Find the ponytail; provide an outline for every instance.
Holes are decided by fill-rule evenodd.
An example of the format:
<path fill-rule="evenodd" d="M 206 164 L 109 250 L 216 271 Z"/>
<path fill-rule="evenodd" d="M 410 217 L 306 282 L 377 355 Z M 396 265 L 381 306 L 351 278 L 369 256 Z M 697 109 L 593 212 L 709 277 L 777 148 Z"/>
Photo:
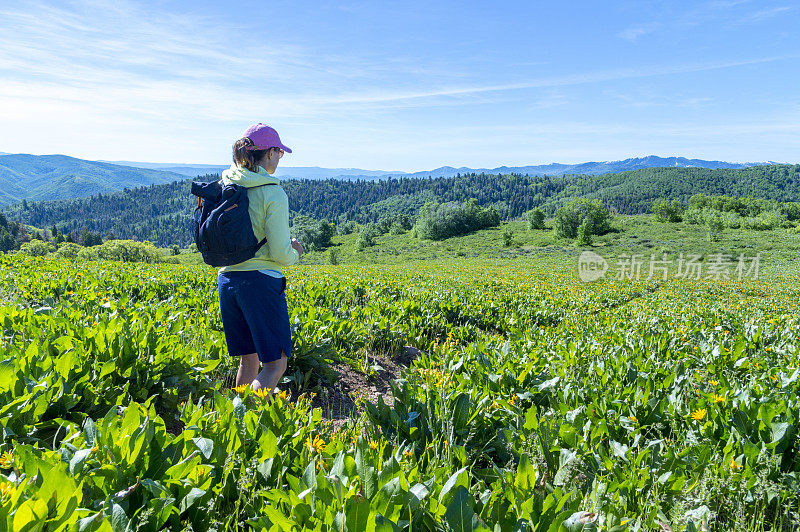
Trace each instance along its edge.
<path fill-rule="evenodd" d="M 233 146 L 233 160 L 234 164 L 253 172 L 257 172 L 259 163 L 269 150 L 264 150 L 252 149 L 255 145 L 250 138 L 245 137 L 236 141 Z"/>

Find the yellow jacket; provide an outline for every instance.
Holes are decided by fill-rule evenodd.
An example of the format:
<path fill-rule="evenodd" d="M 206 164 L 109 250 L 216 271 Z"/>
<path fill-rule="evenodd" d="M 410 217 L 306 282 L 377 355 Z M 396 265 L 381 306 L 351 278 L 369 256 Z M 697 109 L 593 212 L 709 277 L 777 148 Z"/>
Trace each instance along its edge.
<path fill-rule="evenodd" d="M 255 237 L 259 242 L 266 237 L 267 241 L 258 251 L 253 258 L 237 264 L 221 267 L 219 273 L 234 271 L 269 269 L 282 272 L 282 268 L 296 263 L 299 259 L 298 253 L 291 245 L 289 226 L 289 212 L 287 195 L 280 185 L 280 181 L 268 173 L 262 167 L 258 167 L 258 173 L 233 165 L 222 173 L 223 184 L 233 183 L 248 188 L 249 213 Z"/>

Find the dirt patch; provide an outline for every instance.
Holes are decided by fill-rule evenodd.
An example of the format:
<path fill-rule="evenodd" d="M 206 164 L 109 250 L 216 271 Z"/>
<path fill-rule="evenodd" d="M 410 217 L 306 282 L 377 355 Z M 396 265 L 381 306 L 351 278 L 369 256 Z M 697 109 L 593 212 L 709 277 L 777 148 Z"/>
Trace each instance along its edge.
<path fill-rule="evenodd" d="M 176 436 L 183 432 L 185 425 L 179 418 L 179 413 L 174 410 L 168 410 L 158 404 L 156 406 L 156 413 L 164 420 L 166 432 L 174 436 Z"/>
<path fill-rule="evenodd" d="M 357 418 L 361 415 L 364 400 L 376 403 L 381 396 L 386 404 L 393 402 L 390 391 L 390 384 L 409 368 L 415 359 L 423 353 L 419 348 L 407 346 L 399 353 L 394 355 L 374 353 L 368 353 L 368 366 L 380 366 L 381 369 L 368 376 L 345 363 L 339 362 L 330 365 L 330 369 L 337 375 L 332 383 L 320 384 L 321 391 L 313 399 L 312 406 L 321 409 L 324 418 L 332 421 L 335 427 L 344 425 L 348 419 Z M 157 410 L 164 420 L 167 432 L 173 435 L 180 434 L 185 428 L 177 413 Z M 222 385 L 222 389 L 231 391 L 235 384 L 236 370 L 230 369 L 226 371 L 218 371 L 215 377 Z M 296 400 L 296 391 L 292 391 L 292 401 Z"/>
<path fill-rule="evenodd" d="M 402 353 L 394 356 L 383 354 L 368 354 L 368 366 L 378 366 L 382 369 L 368 376 L 345 363 L 334 363 L 330 367 L 339 376 L 333 383 L 323 386 L 322 392 L 316 395 L 312 405 L 321 409 L 324 417 L 333 421 L 335 426 L 343 425 L 348 419 L 360 416 L 363 409 L 362 405 L 364 400 L 374 403 L 381 397 L 386 404 L 391 404 L 393 400 L 390 391 L 390 385 L 392 381 L 400 377 L 403 371 L 408 369 L 415 358 L 422 353 L 419 349 L 409 346 L 404 349 Z"/>

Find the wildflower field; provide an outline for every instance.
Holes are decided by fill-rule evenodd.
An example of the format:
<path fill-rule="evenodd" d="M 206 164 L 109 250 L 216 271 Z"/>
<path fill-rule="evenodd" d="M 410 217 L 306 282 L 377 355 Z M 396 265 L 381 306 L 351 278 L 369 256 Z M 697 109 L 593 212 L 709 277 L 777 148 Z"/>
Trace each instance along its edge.
<path fill-rule="evenodd" d="M 237 362 L 227 357 L 219 316 L 215 271 L 201 266 L 76 262 L 0 254 L 0 430 L 0 530 L 317 530 L 356 531 L 439 530 L 539 531 L 616 530 L 793 530 L 800 527 L 800 368 L 800 278 L 796 264 L 768 261 L 759 280 L 696 279 L 604 280 L 582 284 L 576 273 L 576 256 L 564 254 L 514 261 L 457 260 L 418 262 L 400 266 L 299 266 L 287 271 L 294 353 L 280 394 L 263 399 L 246 388 L 231 389 L 229 376 Z M 352 361 L 359 352 L 399 355 L 407 345 L 422 350 L 383 398 L 364 404 L 362 415 L 334 424 L 311 400 L 335 376 L 329 368 L 334 361 Z"/>

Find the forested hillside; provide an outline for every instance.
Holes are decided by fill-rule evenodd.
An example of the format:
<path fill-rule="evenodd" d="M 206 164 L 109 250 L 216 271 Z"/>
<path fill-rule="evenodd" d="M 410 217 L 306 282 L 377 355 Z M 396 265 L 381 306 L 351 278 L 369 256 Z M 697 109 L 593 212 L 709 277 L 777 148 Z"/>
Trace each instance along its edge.
<path fill-rule="evenodd" d="M 84 197 L 99 193 L 110 193 L 122 190 L 127 187 L 137 187 L 167 183 L 176 179 L 183 179 L 181 175 L 164 171 L 123 166 L 74 158 L 62 155 L 47 155 L 41 156 L 22 154 L 0 155 L 0 206 L 7 205 L 27 200 L 51 200 Z"/>
<path fill-rule="evenodd" d="M 626 214 L 649 212 L 654 198 L 679 199 L 685 203 L 692 194 L 701 193 L 713 195 L 724 194 L 739 197 L 754 197 L 784 201 L 798 201 L 800 197 L 800 165 L 770 165 L 735 170 L 695 168 L 651 168 L 593 177 L 575 176 L 565 178 L 565 187 L 558 193 L 557 198 L 584 197 L 601 199 L 606 205 Z"/>
<path fill-rule="evenodd" d="M 539 206 L 548 216 L 569 199 L 576 197 L 598 198 L 609 208 L 625 214 L 649 212 L 655 198 L 677 199 L 685 203 L 691 195 L 698 193 L 749 196 L 786 201 L 800 201 L 800 165 L 772 165 L 742 169 L 652 168 L 600 176 L 533 177 L 517 175 L 468 174 L 445 178 L 405 178 L 374 181 L 308 180 L 289 180 L 284 183 L 293 212 L 336 222 L 351 220 L 364 223 L 403 213 L 414 217 L 427 201 L 461 202 L 474 197 L 480 206 L 493 206 L 503 219 L 522 217 L 527 210 Z M 49 227 L 56 224 L 61 231 L 68 232 L 86 227 L 90 231 L 104 234 L 111 231 L 118 237 L 149 240 L 161 246 L 189 244 L 188 219 L 197 201 L 189 192 L 189 180 L 137 188 L 113 194 L 98 194 L 88 198 L 50 202 L 28 202 L 27 206 L 17 205 L 6 209 L 8 218 L 38 227 Z"/>

